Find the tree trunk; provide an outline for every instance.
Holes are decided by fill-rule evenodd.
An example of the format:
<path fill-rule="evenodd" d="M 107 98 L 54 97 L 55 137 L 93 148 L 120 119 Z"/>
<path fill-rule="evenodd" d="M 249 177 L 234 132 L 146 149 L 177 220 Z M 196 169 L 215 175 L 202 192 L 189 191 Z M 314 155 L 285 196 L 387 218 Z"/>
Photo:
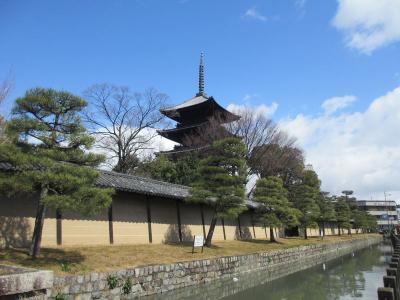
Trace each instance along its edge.
<path fill-rule="evenodd" d="M 348 231 L 348 235 L 351 235 L 351 228 L 349 228 Z"/>
<path fill-rule="evenodd" d="M 322 239 L 324 239 L 325 235 L 325 222 L 322 222 Z"/>
<path fill-rule="evenodd" d="M 211 221 L 210 227 L 206 238 L 205 246 L 207 247 L 211 247 L 213 234 L 214 232 L 217 221 L 217 217 L 215 216 L 214 215 Z"/>
<path fill-rule="evenodd" d="M 47 195 L 48 191 L 47 187 L 42 187 L 36 214 L 34 229 L 33 233 L 31 246 L 30 250 L 30 254 L 33 258 L 37 258 L 37 257 L 40 253 L 42 234 L 46 208 L 42 201 L 45 196 Z"/>
<path fill-rule="evenodd" d="M 339 224 L 338 227 L 338 236 L 341 236 L 341 229 Z"/>
<path fill-rule="evenodd" d="M 270 242 L 276 242 L 275 236 L 274 233 L 273 227 L 270 226 L 269 228 L 270 230 Z"/>
<path fill-rule="evenodd" d="M 304 238 L 307 239 L 308 239 L 307 231 L 307 227 L 304 227 Z"/>

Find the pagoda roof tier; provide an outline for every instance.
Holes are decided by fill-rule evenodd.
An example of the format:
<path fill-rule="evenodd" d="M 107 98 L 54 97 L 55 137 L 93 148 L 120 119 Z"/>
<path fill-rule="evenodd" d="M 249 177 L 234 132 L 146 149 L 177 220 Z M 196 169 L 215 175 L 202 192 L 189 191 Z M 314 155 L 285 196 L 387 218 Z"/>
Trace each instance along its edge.
<path fill-rule="evenodd" d="M 157 155 L 161 154 L 162 155 L 179 155 L 188 153 L 193 152 L 205 151 L 209 149 L 211 147 L 208 145 L 204 146 L 198 147 L 186 147 L 182 146 L 176 147 L 174 149 L 166 151 L 161 151 L 155 154 Z"/>
<path fill-rule="evenodd" d="M 201 126 L 206 123 L 202 123 L 204 124 L 198 124 L 187 126 L 174 128 L 172 129 L 160 130 L 156 131 L 162 136 L 166 138 L 176 142 L 183 145 L 183 141 L 186 136 L 196 134 Z"/>
<path fill-rule="evenodd" d="M 212 96 L 209 97 L 204 94 L 197 94 L 196 97 L 190 99 L 178 105 L 159 110 L 163 114 L 179 123 L 186 124 L 194 124 L 202 122 L 212 117 L 216 116 L 220 118 L 222 123 L 226 123 L 234 121 L 239 119 L 240 117 L 230 112 L 218 104 Z"/>

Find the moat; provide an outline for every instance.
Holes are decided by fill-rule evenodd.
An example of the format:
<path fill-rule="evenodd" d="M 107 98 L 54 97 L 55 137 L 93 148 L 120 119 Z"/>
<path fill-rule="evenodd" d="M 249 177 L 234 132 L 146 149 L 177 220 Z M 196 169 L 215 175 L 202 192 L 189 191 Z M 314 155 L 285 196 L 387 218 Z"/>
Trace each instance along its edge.
<path fill-rule="evenodd" d="M 263 281 L 263 273 L 253 273 L 241 275 L 234 279 L 226 280 L 194 287 L 190 287 L 148 298 L 152 299 L 216 299 L 237 300 L 241 299 L 252 300 L 264 299 L 275 300 L 291 300 L 295 299 L 320 300 L 377 299 L 377 288 L 383 285 L 382 280 L 391 249 L 389 244 L 379 244 L 315 266 L 311 268 L 265 283 L 257 284 Z"/>

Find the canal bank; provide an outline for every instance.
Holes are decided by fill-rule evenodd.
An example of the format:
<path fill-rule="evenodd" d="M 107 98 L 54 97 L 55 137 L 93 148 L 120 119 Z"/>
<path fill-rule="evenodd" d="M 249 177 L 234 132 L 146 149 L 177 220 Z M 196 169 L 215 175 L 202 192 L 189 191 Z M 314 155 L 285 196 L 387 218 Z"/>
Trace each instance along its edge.
<path fill-rule="evenodd" d="M 264 271 L 259 271 L 238 275 L 237 280 L 227 279 L 219 280 L 208 284 L 198 285 L 169 292 L 165 294 L 157 294 L 143 298 L 147 300 L 199 300 L 210 299 L 239 300 L 243 299 L 250 300 L 280 300 L 284 299 L 297 300 L 348 300 L 352 299 L 377 300 L 377 288 L 382 286 L 382 277 L 385 273 L 392 252 L 390 244 L 382 244 L 373 245 L 331 260 L 321 263 L 302 271 L 293 273 L 274 280 Z"/>
<path fill-rule="evenodd" d="M 167 293 L 163 296 L 168 297 L 167 292 L 185 287 L 218 281 L 228 280 L 241 275 L 254 273 L 255 278 L 262 273 L 265 280 L 270 281 L 295 272 L 309 268 L 326 261 L 334 259 L 381 242 L 381 236 L 369 236 L 368 237 L 326 244 L 317 244 L 261 253 L 257 253 L 237 256 L 222 257 L 218 258 L 140 267 L 121 270 L 109 273 L 93 273 L 75 276 L 55 276 L 54 285 L 49 294 L 52 298 L 62 294 L 67 299 L 98 299 L 102 298 L 111 299 L 128 299 L 148 295 Z"/>

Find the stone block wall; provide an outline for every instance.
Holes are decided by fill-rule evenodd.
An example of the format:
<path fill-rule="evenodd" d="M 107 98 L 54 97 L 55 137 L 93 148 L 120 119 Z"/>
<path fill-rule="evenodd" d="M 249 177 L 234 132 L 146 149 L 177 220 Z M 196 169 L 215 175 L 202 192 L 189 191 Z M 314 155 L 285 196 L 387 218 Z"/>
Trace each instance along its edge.
<path fill-rule="evenodd" d="M 369 237 L 369 238 L 326 244 L 304 246 L 269 252 L 202 260 L 198 260 L 169 264 L 131 268 L 109 273 L 92 273 L 83 275 L 59 277 L 54 277 L 54 285 L 50 295 L 51 299 L 62 293 L 66 299 L 130 299 L 142 296 L 162 293 L 193 285 L 206 283 L 221 279 L 231 278 L 239 274 L 251 272 L 263 272 L 265 281 L 272 280 L 313 266 L 330 259 L 336 258 L 341 256 L 380 242 L 381 237 Z M 109 279 L 114 279 L 118 282 L 115 287 L 110 289 Z M 131 289 L 126 289 L 130 282 Z"/>

